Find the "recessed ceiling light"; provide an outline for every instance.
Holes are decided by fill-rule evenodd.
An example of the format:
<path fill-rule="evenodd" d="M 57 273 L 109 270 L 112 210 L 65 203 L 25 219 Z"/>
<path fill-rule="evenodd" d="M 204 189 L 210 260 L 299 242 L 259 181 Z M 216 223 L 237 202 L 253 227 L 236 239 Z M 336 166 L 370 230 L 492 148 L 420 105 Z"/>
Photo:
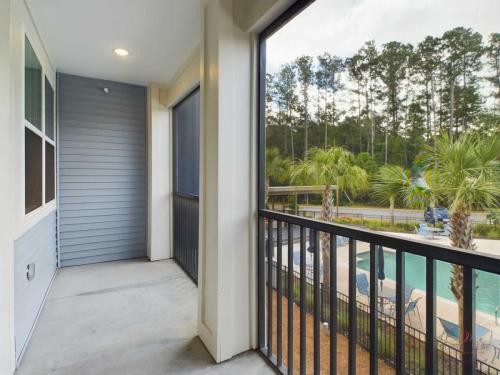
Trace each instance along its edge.
<path fill-rule="evenodd" d="M 128 50 L 127 50 L 123 48 L 115 48 L 114 51 L 115 54 L 119 56 L 122 56 L 123 57 L 128 55 L 129 54 Z"/>

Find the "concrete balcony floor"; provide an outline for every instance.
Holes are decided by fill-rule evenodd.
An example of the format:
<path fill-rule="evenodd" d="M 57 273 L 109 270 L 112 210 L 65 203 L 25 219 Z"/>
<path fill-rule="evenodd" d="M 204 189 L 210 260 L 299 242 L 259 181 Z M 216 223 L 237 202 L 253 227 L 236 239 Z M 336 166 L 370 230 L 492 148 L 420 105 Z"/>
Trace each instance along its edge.
<path fill-rule="evenodd" d="M 39 374 L 69 374 L 73 375 L 130 374 L 259 374 L 274 373 L 256 352 L 247 352 L 221 364 L 216 365 L 196 334 L 197 288 L 174 261 L 149 262 L 145 260 L 130 260 L 59 269 L 36 327 L 16 375 Z"/>

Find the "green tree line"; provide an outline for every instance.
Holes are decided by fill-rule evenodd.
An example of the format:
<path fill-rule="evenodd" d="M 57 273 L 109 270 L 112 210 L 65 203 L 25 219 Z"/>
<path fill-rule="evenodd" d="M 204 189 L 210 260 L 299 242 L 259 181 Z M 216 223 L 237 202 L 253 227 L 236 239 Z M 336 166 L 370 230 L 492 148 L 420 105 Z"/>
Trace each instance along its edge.
<path fill-rule="evenodd" d="M 266 75 L 266 144 L 268 148 L 277 148 L 281 156 L 292 160 L 303 159 L 311 148 L 341 146 L 361 157 L 366 170 L 385 164 L 393 164 L 408 168 L 417 160 L 424 145 L 431 144 L 434 137 L 445 133 L 452 139 L 464 132 L 491 134 L 500 127 L 500 33 L 493 33 L 485 41 L 481 34 L 469 28 L 458 27 L 443 33 L 441 37 L 428 36 L 415 45 L 391 40 L 378 48 L 375 41 L 367 41 L 353 56 L 343 58 L 326 53 L 316 57 L 300 56 L 294 61 L 283 65 L 276 73 Z"/>

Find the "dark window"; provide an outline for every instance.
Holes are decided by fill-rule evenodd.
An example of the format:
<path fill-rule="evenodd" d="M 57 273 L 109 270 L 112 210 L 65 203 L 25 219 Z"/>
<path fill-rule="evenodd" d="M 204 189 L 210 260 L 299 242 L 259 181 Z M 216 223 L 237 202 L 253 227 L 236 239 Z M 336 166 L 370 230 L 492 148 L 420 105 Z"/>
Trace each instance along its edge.
<path fill-rule="evenodd" d="M 45 78 L 45 133 L 50 139 L 54 140 L 54 120 L 55 119 L 54 112 L 54 91 L 47 78 Z"/>
<path fill-rule="evenodd" d="M 42 67 L 27 37 L 25 39 L 25 119 L 38 129 L 42 130 Z"/>
<path fill-rule="evenodd" d="M 49 202 L 55 198 L 55 147 L 47 141 L 45 147 L 45 202 Z"/>
<path fill-rule="evenodd" d="M 30 130 L 25 127 L 25 212 L 28 213 L 43 205 L 42 204 L 42 179 L 42 138 Z"/>

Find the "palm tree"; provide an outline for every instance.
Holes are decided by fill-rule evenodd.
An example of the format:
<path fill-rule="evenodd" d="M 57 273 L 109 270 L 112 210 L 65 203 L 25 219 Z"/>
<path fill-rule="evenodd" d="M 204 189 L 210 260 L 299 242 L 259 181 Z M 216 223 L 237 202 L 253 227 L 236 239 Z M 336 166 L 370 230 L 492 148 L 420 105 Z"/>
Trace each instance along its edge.
<path fill-rule="evenodd" d="M 266 150 L 265 158 L 266 156 L 265 177 L 265 198 L 267 204 L 268 196 L 268 192 L 270 185 L 271 179 L 277 183 L 282 183 L 286 181 L 288 177 L 289 173 L 289 161 L 287 158 L 283 158 L 280 154 L 280 150 L 277 148 L 270 148 Z"/>
<path fill-rule="evenodd" d="M 394 224 L 394 212 L 395 202 L 398 200 L 402 201 L 407 207 L 423 207 L 428 200 L 426 189 L 417 185 L 413 180 L 411 175 L 411 171 L 395 165 L 388 165 L 381 167 L 373 179 L 372 186 L 373 193 L 376 200 L 383 204 L 389 204 L 391 220 L 391 224 Z"/>
<path fill-rule="evenodd" d="M 428 159 L 427 176 L 429 183 L 438 181 L 434 188 L 437 200 L 446 204 L 451 214 L 451 233 L 450 238 L 453 246 L 473 251 L 475 247 L 472 236 L 471 211 L 475 208 L 487 208 L 498 207 L 500 200 L 500 133 L 493 134 L 489 137 L 479 137 L 475 135 L 465 133 L 453 140 L 447 133 L 436 138 L 433 146 L 427 146 Z M 457 302 L 460 337 L 464 337 L 463 326 L 463 266 L 453 265 L 450 283 L 450 288 Z M 460 349 L 463 350 L 463 342 L 460 342 Z"/>
<path fill-rule="evenodd" d="M 367 173 L 361 168 L 354 165 L 353 154 L 341 147 L 332 147 L 326 149 L 312 148 L 309 152 L 308 158 L 303 160 L 297 161 L 292 163 L 290 176 L 292 183 L 296 183 L 304 185 L 319 185 L 324 186 L 322 197 L 322 220 L 331 222 L 333 218 L 331 210 L 332 200 L 332 187 L 336 189 L 337 207 L 338 213 L 338 196 L 343 192 L 349 192 L 354 195 L 366 189 L 367 185 Z M 327 233 L 320 233 L 323 256 L 323 281 L 327 286 L 330 280 L 329 257 L 329 239 Z"/>

